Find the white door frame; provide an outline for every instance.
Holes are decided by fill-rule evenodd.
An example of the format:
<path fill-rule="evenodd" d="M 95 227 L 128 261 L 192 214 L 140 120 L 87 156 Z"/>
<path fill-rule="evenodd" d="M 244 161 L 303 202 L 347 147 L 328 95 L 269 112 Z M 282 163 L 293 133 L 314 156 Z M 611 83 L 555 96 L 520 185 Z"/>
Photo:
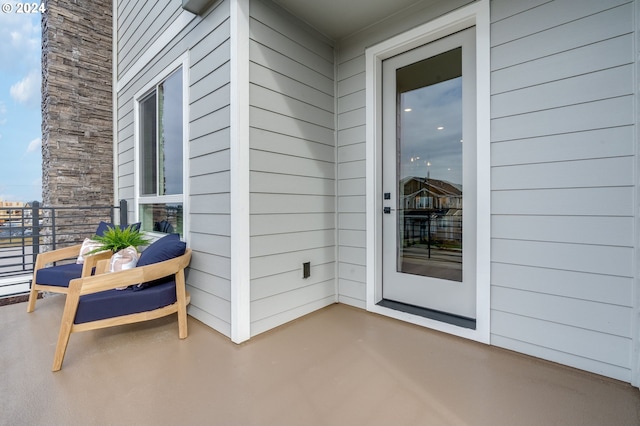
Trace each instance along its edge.
<path fill-rule="evenodd" d="M 366 281 L 366 310 L 440 331 L 485 343 L 490 343 L 490 134 L 490 33 L 489 0 L 481 0 L 366 49 L 365 55 L 366 67 L 366 244 L 367 251 Z M 377 304 L 382 298 L 382 122 L 382 61 L 388 58 L 472 26 L 476 26 L 476 74 L 477 184 L 476 301 L 476 329 L 472 330 L 379 306 Z"/>

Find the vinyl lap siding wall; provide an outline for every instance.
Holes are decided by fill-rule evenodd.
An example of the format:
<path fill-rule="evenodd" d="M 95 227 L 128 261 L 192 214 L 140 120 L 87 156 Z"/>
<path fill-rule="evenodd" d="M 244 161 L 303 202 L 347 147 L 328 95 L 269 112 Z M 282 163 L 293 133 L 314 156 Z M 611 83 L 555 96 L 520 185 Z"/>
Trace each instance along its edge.
<path fill-rule="evenodd" d="M 203 18 L 193 16 L 186 26 L 146 64 L 136 63 L 147 50 L 142 47 L 124 68 L 143 65 L 142 70 L 118 91 L 118 169 L 119 197 L 129 200 L 133 209 L 134 189 L 134 96 L 175 60 L 189 51 L 189 195 L 186 200 L 190 207 L 190 233 L 185 236 L 194 253 L 187 278 L 191 299 L 189 314 L 226 335 L 230 335 L 230 253 L 229 112 L 230 52 L 229 5 L 227 1 L 216 4 Z M 172 24 L 168 21 L 150 23 L 148 14 L 141 14 L 140 8 L 145 2 L 124 2 L 119 4 L 118 28 L 139 27 L 167 28 Z M 169 4 L 177 7 L 176 12 L 152 16 L 163 16 L 170 20 L 183 13 L 179 2 L 162 1 L 162 5 L 155 4 L 154 9 L 167 10 Z M 118 46 L 129 46 L 130 32 L 125 37 L 120 33 Z M 155 34 L 147 37 L 150 41 L 159 35 Z M 119 51 L 119 58 L 127 53 Z"/>
<path fill-rule="evenodd" d="M 335 302 L 335 166 L 333 49 L 329 43 L 280 9 L 257 0 L 250 3 L 250 176 L 251 228 L 250 233 L 251 255 L 251 332 L 252 336 L 322 307 Z M 302 279 L 302 263 L 311 261 L 311 277 Z"/>
<path fill-rule="evenodd" d="M 118 59 L 117 64 L 118 76 L 127 71 L 148 46 L 171 24 L 182 11 L 180 3 L 161 1 L 143 1 L 139 2 L 131 1 L 127 2 L 121 1 L 118 5 Z"/>
<path fill-rule="evenodd" d="M 493 0 L 491 9 L 492 81 L 492 251 L 491 338 L 492 344 L 627 381 L 631 378 L 633 284 L 634 156 L 633 6 L 631 2 L 614 0 L 568 1 Z"/>
<path fill-rule="evenodd" d="M 191 295 L 189 314 L 228 336 L 231 334 L 231 309 L 230 192 L 230 42 L 229 5 L 227 1 L 217 7 L 200 25 L 206 33 L 194 40 L 190 52 L 190 147 L 189 151 L 190 165 L 189 199 L 190 207 L 190 245 L 194 252 L 187 281 Z"/>

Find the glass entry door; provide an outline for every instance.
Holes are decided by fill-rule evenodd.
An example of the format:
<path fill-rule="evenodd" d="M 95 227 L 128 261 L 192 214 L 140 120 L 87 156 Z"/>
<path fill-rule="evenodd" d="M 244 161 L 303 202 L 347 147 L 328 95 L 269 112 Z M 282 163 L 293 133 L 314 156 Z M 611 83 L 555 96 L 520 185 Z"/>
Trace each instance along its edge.
<path fill-rule="evenodd" d="M 383 66 L 383 299 L 411 306 L 471 319 L 475 318 L 474 234 L 473 221 L 475 198 L 472 177 L 476 172 L 471 169 L 475 158 L 475 124 L 474 29 L 472 28 L 386 60 Z"/>

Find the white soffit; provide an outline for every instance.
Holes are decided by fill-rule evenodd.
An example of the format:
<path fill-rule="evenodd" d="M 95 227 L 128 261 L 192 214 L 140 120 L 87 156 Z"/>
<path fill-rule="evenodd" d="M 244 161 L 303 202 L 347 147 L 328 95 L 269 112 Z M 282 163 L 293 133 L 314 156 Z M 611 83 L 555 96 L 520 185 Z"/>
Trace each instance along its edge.
<path fill-rule="evenodd" d="M 272 0 L 277 4 L 287 10 L 295 16 L 306 22 L 320 32 L 333 40 L 338 40 L 355 33 L 400 11 L 412 5 L 425 2 L 424 0 L 328 0 Z"/>

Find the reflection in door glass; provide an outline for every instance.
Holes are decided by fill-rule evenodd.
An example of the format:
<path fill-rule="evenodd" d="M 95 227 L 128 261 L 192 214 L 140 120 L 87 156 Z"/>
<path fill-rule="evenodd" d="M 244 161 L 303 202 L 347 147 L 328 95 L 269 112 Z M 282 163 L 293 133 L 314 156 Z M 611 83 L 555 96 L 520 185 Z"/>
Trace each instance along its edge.
<path fill-rule="evenodd" d="M 462 282 L 462 209 L 463 205 L 462 108 L 462 56 L 461 47 L 396 70 L 397 72 L 397 145 L 398 177 L 397 222 L 398 247 L 397 270 L 400 272 Z"/>

